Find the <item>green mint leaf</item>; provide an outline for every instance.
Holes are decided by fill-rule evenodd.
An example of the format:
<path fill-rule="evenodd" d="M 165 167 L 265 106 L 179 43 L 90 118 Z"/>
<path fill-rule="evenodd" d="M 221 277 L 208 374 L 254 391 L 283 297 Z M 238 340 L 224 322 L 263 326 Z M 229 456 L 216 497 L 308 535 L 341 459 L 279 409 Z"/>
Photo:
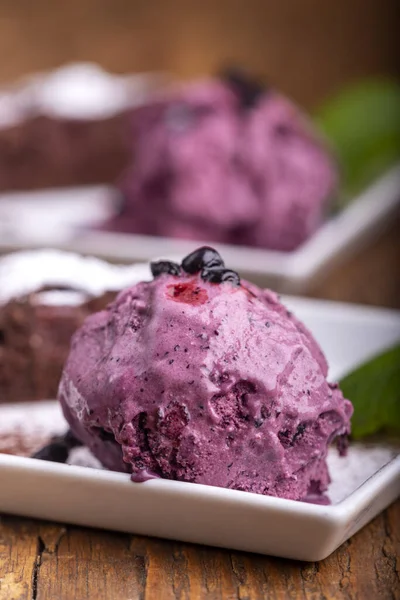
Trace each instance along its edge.
<path fill-rule="evenodd" d="M 364 364 L 351 373 L 344 377 L 340 383 L 344 396 L 352 402 L 354 407 L 354 413 L 352 419 L 352 438 L 357 439 L 370 435 L 383 432 L 400 435 L 400 345 L 394 347 Z"/>
<path fill-rule="evenodd" d="M 342 205 L 347 203 L 356 195 L 400 160 L 400 85 L 397 80 L 386 78 L 369 78 L 348 85 L 332 96 L 319 108 L 315 116 L 317 123 L 333 146 L 341 167 L 343 193 L 339 201 Z"/>

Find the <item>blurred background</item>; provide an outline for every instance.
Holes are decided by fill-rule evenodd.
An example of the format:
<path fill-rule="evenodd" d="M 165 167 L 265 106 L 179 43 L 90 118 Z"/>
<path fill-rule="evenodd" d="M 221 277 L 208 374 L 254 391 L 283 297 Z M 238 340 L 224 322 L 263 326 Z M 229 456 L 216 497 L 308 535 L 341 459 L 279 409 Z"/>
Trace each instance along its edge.
<path fill-rule="evenodd" d="M 310 110 L 346 83 L 364 76 L 397 73 L 399 64 L 398 31 L 398 4 L 396 0 L 256 0 L 204 0 L 200 1 L 172 0 L 72 0 L 60 2 L 17 0 L 1 0 L 0 5 L 0 79 L 4 82 L 33 71 L 50 69 L 72 61 L 94 61 L 113 72 L 167 71 L 184 78 L 215 72 L 225 62 L 235 62 L 262 76 Z"/>
<path fill-rule="evenodd" d="M 371 77 L 397 78 L 399 70 L 398 29 L 398 3 L 394 0 L 245 0 L 226 0 L 193 2 L 182 0 L 137 1 L 133 0 L 71 0 L 61 3 L 37 0 L 33 3 L 26 0 L 1 0 L 0 8 L 0 84 L 5 86 L 23 76 L 40 71 L 47 71 L 72 62 L 95 62 L 112 73 L 165 72 L 177 78 L 186 79 L 214 73 L 224 64 L 238 64 L 276 87 L 312 114 L 326 101 L 349 84 Z M 305 291 L 308 295 L 339 300 L 400 307 L 400 249 L 398 232 L 400 223 L 398 211 L 361 252 L 355 253 L 325 278 Z"/>

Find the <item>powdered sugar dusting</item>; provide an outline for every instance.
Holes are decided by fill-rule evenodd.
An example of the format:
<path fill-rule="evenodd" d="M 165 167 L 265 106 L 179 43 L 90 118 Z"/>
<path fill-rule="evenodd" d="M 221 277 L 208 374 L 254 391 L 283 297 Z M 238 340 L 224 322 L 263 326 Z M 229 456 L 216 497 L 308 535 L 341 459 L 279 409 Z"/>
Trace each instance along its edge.
<path fill-rule="evenodd" d="M 0 439 L 7 434 L 10 434 L 16 431 L 20 432 L 24 435 L 33 435 L 37 434 L 52 435 L 58 435 L 64 432 L 66 428 L 66 424 L 59 403 L 52 401 L 43 401 L 34 403 L 6 404 L 0 406 Z"/>
<path fill-rule="evenodd" d="M 46 286 L 62 286 L 84 292 L 89 295 L 98 296 L 108 291 L 118 291 L 141 281 L 153 279 L 148 264 L 122 265 L 113 265 L 92 257 L 83 257 L 76 254 L 54 250 L 39 250 L 13 253 L 0 259 L 0 304 L 3 304 L 14 298 L 37 291 Z"/>
<path fill-rule="evenodd" d="M 66 424 L 59 405 L 53 401 L 47 402 L 39 402 L 32 404 L 13 404 L 0 406 L 0 452 L 11 454 L 17 454 L 23 456 L 28 456 L 47 443 L 49 439 L 52 435 L 59 435 L 65 432 L 66 428 Z"/>
<path fill-rule="evenodd" d="M 338 503 L 354 491 L 376 472 L 394 458 L 399 452 L 394 447 L 372 444 L 355 443 L 350 446 L 347 456 L 341 458 L 334 447 L 330 449 L 328 457 L 328 467 L 331 474 L 332 480 L 328 490 L 328 494 L 333 504 Z"/>
<path fill-rule="evenodd" d="M 80 292 L 64 290 L 63 291 L 55 290 L 49 290 L 51 291 L 46 291 L 36 294 L 35 295 L 32 300 L 32 303 L 36 305 L 53 306 L 76 306 L 84 303 L 87 297 L 84 293 Z"/>
<path fill-rule="evenodd" d="M 46 114 L 69 118 L 87 119 L 104 118 L 111 116 L 130 107 L 137 103 L 143 93 L 145 86 L 145 77 L 124 77 L 108 73 L 96 64 L 88 63 L 80 63 L 67 65 L 58 69 L 39 80 L 36 85 L 36 102 L 40 111 Z"/>
<path fill-rule="evenodd" d="M 71 63 L 63 66 L 53 71 L 31 75 L 0 91 L 0 127 L 4 128 L 14 126 L 28 117 L 39 115 L 45 115 L 62 119 L 83 119 L 88 120 L 105 119 L 143 103 L 154 88 L 161 83 L 162 77 L 156 74 L 141 74 L 117 75 L 109 73 L 94 63 Z"/>

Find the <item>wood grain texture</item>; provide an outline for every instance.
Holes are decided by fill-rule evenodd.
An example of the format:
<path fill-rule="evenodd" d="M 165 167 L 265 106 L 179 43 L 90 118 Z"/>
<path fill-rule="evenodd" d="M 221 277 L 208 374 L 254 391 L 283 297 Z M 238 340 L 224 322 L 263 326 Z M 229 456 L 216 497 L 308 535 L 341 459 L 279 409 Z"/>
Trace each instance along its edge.
<path fill-rule="evenodd" d="M 400 501 L 398 501 L 329 557 L 320 563 L 305 563 L 161 540 L 52 524 L 4 516 L 0 522 L 0 600 L 176 600 L 231 600 L 291 599 L 296 600 L 395 600 L 400 598 Z"/>
<path fill-rule="evenodd" d="M 400 214 L 393 218 L 384 231 L 379 234 L 370 244 L 339 264 L 332 272 L 329 268 L 325 277 L 316 285 L 309 289 L 307 295 L 311 297 L 322 298 L 338 301 L 372 305 L 400 309 Z"/>
<path fill-rule="evenodd" d="M 349 79 L 376 73 L 395 73 L 399 66 L 397 24 L 398 3 L 394 0 L 295 0 L 201 0 L 165 0 L 154 2 L 143 0 L 70 0 L 66 2 L 51 2 L 47 0 L 0 0 L 0 56 L 7 58 L 0 61 L 0 80 L 6 81 L 30 71 L 52 68 L 66 62 L 77 60 L 97 61 L 110 70 L 121 71 L 162 69 L 186 77 L 213 72 L 227 61 L 234 61 L 258 73 L 308 107 L 313 105 Z"/>

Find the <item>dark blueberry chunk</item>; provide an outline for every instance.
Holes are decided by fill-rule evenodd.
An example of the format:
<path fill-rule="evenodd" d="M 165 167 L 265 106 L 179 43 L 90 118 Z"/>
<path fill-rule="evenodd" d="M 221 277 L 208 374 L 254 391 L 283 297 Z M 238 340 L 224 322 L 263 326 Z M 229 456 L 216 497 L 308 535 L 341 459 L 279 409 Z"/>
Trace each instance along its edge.
<path fill-rule="evenodd" d="M 201 272 L 201 275 L 202 279 L 211 283 L 221 283 L 222 281 L 222 276 L 225 269 L 224 268 L 220 268 L 208 269 L 204 268 Z"/>
<path fill-rule="evenodd" d="M 292 440 L 291 444 L 293 445 L 297 440 L 300 436 L 301 438 L 306 429 L 306 424 L 304 423 L 300 423 L 297 428 Z"/>
<path fill-rule="evenodd" d="M 45 446 L 36 453 L 31 456 L 37 459 L 60 463 L 64 463 L 67 461 L 69 453 L 69 449 L 66 444 L 61 441 L 55 441 Z"/>
<path fill-rule="evenodd" d="M 266 92 L 266 87 L 259 82 L 253 79 L 239 69 L 235 68 L 231 68 L 226 70 L 222 73 L 221 77 L 234 91 L 240 99 L 241 106 L 245 109 L 249 109 L 255 106 L 260 97 Z"/>
<path fill-rule="evenodd" d="M 240 284 L 240 278 L 237 272 L 236 272 L 232 270 L 225 270 L 222 276 L 222 282 L 230 282 L 235 285 L 239 286 Z"/>
<path fill-rule="evenodd" d="M 68 458 L 69 452 L 72 448 L 83 445 L 73 434 L 70 429 L 65 435 L 60 436 L 56 436 L 51 439 L 51 442 L 32 455 L 33 458 L 54 462 L 65 463 Z"/>
<path fill-rule="evenodd" d="M 212 269 L 206 269 L 203 269 L 201 275 L 202 279 L 211 283 L 218 283 L 229 282 L 236 286 L 240 285 L 240 278 L 238 274 L 234 271 L 227 269 L 220 269 L 216 268 Z"/>
<path fill-rule="evenodd" d="M 224 263 L 221 257 L 217 251 L 210 247 L 205 246 L 196 250 L 183 259 L 182 264 L 184 271 L 190 274 L 195 274 L 206 268 L 224 268 Z"/>
<path fill-rule="evenodd" d="M 153 277 L 157 277 L 163 274 L 168 274 L 176 276 L 180 276 L 180 267 L 178 264 L 171 261 L 158 261 L 156 262 L 151 262 L 150 264 L 151 270 Z"/>

